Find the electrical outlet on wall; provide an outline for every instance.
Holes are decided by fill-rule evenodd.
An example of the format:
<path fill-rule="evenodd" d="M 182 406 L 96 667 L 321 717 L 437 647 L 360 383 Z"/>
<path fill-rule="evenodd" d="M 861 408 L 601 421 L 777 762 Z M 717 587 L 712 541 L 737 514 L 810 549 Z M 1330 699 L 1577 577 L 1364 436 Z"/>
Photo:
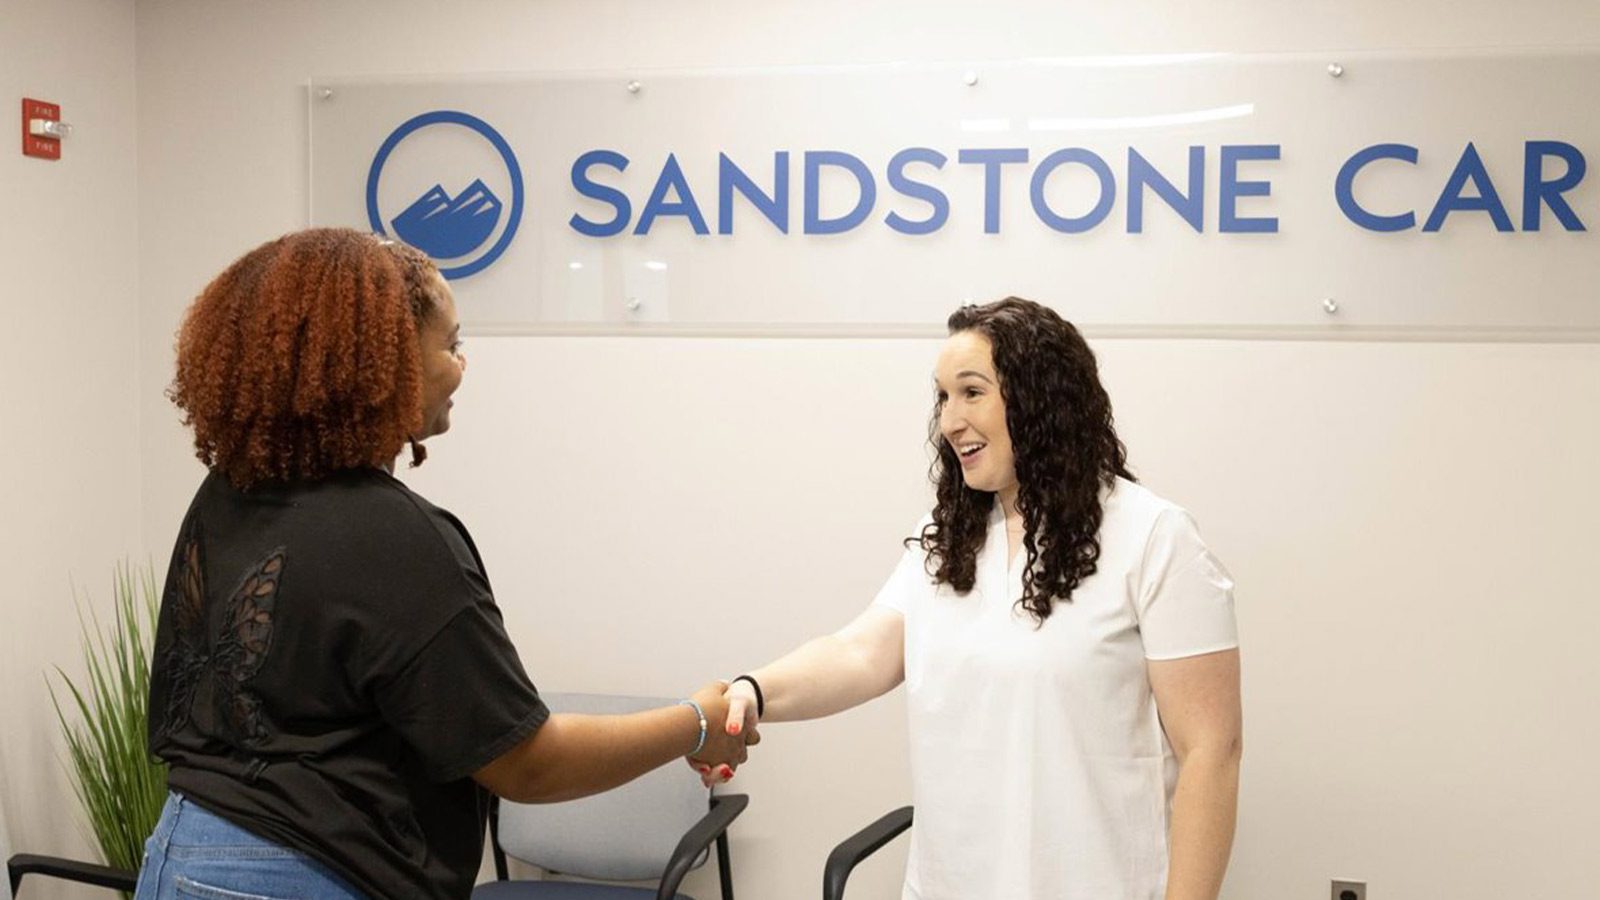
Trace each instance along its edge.
<path fill-rule="evenodd" d="M 1333 879 L 1331 889 L 1331 900 L 1367 900 L 1366 882 L 1340 879 Z"/>

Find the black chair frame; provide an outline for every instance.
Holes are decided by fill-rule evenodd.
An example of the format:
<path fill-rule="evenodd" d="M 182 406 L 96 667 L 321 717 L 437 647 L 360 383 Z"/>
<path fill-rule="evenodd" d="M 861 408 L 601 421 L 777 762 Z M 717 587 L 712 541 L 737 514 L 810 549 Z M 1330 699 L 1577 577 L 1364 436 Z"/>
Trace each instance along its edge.
<path fill-rule="evenodd" d="M 824 900 L 842 900 L 846 881 L 855 867 L 869 856 L 911 827 L 913 819 L 913 806 L 906 806 L 888 813 L 841 843 L 831 852 L 825 864 L 823 891 Z"/>
<path fill-rule="evenodd" d="M 51 856 L 28 854 L 15 854 L 6 862 L 10 887 L 13 894 L 18 893 L 23 876 L 32 874 L 118 890 L 130 893 L 136 888 L 138 873 L 111 867 Z"/>

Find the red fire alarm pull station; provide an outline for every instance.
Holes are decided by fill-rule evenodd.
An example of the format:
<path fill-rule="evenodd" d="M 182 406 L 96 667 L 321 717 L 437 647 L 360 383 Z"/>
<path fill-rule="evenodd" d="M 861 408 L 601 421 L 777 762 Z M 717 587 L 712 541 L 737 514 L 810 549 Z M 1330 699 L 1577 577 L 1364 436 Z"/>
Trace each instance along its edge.
<path fill-rule="evenodd" d="M 22 102 L 22 138 L 24 155 L 51 160 L 59 160 L 61 153 L 61 137 L 65 135 L 68 127 L 61 123 L 61 110 L 57 104 L 24 98 Z"/>

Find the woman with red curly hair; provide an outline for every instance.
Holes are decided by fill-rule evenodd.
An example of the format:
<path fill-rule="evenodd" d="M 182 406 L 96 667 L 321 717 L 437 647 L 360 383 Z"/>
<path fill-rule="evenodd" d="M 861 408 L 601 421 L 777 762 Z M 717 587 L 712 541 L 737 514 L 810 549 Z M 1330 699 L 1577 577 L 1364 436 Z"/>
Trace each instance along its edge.
<path fill-rule="evenodd" d="M 137 895 L 142 900 L 180 896 L 464 898 L 470 894 L 480 865 L 489 794 L 526 802 L 569 799 L 609 789 L 680 756 L 727 771 L 744 759 L 746 741 L 705 725 L 727 715 L 721 682 L 674 706 L 621 717 L 550 715 L 504 630 L 481 560 L 463 524 L 392 478 L 392 462 L 409 444 L 414 466 L 425 459 L 424 442 L 450 428 L 451 398 L 466 372 L 453 296 L 431 260 L 408 246 L 346 229 L 314 229 L 269 242 L 237 260 L 200 293 L 183 323 L 171 396 L 193 431 L 197 455 L 209 470 L 186 515 L 170 562 L 159 620 L 150 690 L 150 752 L 169 763 L 169 801 L 150 841 Z"/>

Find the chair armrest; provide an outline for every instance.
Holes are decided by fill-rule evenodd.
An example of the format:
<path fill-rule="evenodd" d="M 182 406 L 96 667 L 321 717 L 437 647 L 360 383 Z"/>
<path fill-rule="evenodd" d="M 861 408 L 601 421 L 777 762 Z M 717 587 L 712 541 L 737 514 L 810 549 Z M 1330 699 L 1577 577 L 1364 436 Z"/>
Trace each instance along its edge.
<path fill-rule="evenodd" d="M 855 866 L 906 830 L 912 826 L 913 807 L 907 806 L 890 812 L 835 847 L 826 861 L 824 875 L 824 900 L 842 900 L 845 883 Z"/>
<path fill-rule="evenodd" d="M 133 892 L 137 883 L 137 873 L 110 867 L 57 857 L 31 854 L 15 854 L 7 862 L 8 875 L 12 891 L 16 891 L 23 877 L 28 874 L 35 874 L 124 891 Z"/>
<path fill-rule="evenodd" d="M 745 809 L 750 801 L 745 794 L 724 794 L 711 797 L 709 813 L 686 832 L 674 850 L 659 886 L 657 900 L 673 900 L 682 881 L 696 861 Z"/>
<path fill-rule="evenodd" d="M 498 796 L 491 794 L 488 820 L 490 840 L 497 880 L 505 882 L 509 878 L 507 859 L 506 855 L 500 844 L 499 833 L 499 819 L 501 800 Z"/>

